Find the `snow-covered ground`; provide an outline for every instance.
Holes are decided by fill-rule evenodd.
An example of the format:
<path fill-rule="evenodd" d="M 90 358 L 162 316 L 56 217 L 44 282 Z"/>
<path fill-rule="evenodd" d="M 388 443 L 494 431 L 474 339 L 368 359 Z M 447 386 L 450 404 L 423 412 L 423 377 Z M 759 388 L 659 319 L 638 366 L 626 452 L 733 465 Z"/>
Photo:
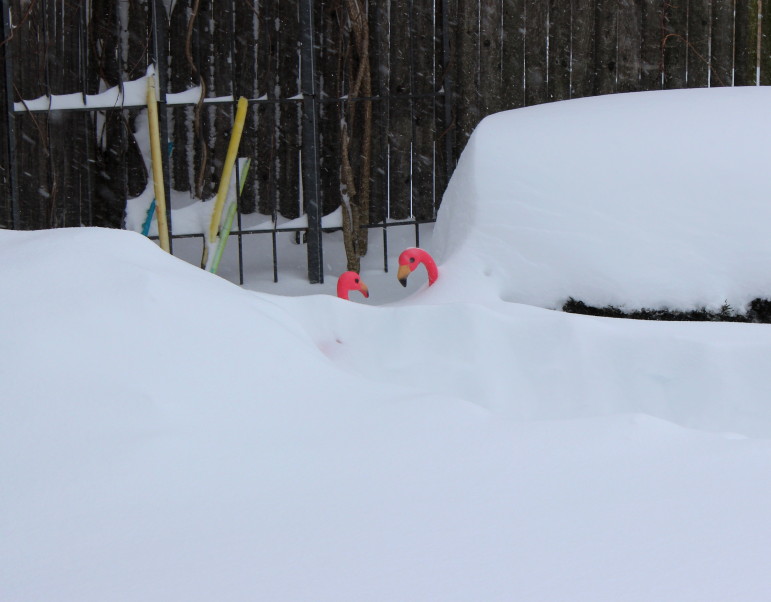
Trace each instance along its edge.
<path fill-rule="evenodd" d="M 421 267 L 403 290 L 394 275 L 399 246 L 389 241 L 392 271 L 383 275 L 376 237 L 362 274 L 373 295 L 348 303 L 331 296 L 343 254 L 329 253 L 327 283 L 302 287 L 302 247 L 281 247 L 291 262 L 278 286 L 261 277 L 273 268 L 250 258 L 245 288 L 206 272 L 167 254 L 137 233 L 91 229 L 0 233 L 2 326 L 0 376 L 0 599 L 76 601 L 220 600 L 407 601 L 764 601 L 770 599 L 771 509 L 771 325 L 643 322 L 578 316 L 555 311 L 568 295 L 601 305 L 695 307 L 769 296 L 768 183 L 768 88 L 647 93 L 565 102 L 493 116 L 478 127 L 454 177 L 433 232 L 420 233 L 425 246 L 440 259 L 440 280 L 429 290 Z M 708 138 L 699 128 L 717 118 Z"/>

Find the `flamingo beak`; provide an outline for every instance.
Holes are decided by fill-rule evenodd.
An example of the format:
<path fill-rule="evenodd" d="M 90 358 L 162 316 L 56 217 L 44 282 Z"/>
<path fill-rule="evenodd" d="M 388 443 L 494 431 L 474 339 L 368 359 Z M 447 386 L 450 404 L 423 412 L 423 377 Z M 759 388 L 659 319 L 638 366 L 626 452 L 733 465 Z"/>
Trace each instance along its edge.
<path fill-rule="evenodd" d="M 411 271 L 409 265 L 400 265 L 397 274 L 397 278 L 401 284 L 405 287 L 407 286 L 407 278 Z"/>
<path fill-rule="evenodd" d="M 369 294 L 368 287 L 362 282 L 360 282 L 359 290 L 363 295 L 365 298 L 369 298 Z"/>

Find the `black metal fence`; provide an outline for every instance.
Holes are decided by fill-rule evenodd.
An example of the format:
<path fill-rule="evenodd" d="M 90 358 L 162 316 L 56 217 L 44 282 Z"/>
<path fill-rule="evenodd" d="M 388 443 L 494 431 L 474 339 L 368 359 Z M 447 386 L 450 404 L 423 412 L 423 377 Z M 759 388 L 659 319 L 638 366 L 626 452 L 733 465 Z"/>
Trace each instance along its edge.
<path fill-rule="evenodd" d="M 274 279 L 278 273 L 275 239 L 281 232 L 294 232 L 307 246 L 309 280 L 323 280 L 323 232 L 342 229 L 359 232 L 432 222 L 448 179 L 470 133 L 482 117 L 493 112 L 545 102 L 606 93 L 670 88 L 771 83 L 771 18 L 763 16 L 763 0 L 317 0 L 2 0 L 0 103 L 0 227 L 23 229 L 89 225 L 137 228 L 149 202 L 143 78 L 153 65 L 159 78 L 162 135 L 172 152 L 163 159 L 172 242 L 183 237 L 204 237 L 205 228 L 190 222 L 189 214 L 204 214 L 218 186 L 237 98 L 247 97 L 250 108 L 239 155 L 253 159 L 242 193 L 238 193 L 238 221 L 234 233 L 242 262 L 242 237 L 259 234 L 273 236 Z M 366 241 L 346 238 L 346 249 L 359 256 L 366 252 Z"/>
<path fill-rule="evenodd" d="M 156 67 L 160 93 L 161 135 L 169 141 L 170 155 L 164 158 L 171 239 L 204 235 L 178 218 L 181 210 L 213 198 L 216 191 L 238 96 L 247 97 L 250 109 L 239 155 L 253 159 L 238 204 L 238 225 L 231 234 L 239 240 L 246 235 L 294 232 L 307 244 L 309 280 L 322 280 L 322 232 L 343 228 L 342 210 L 356 214 L 356 230 L 433 222 L 452 162 L 441 141 L 446 111 L 442 77 L 445 65 L 446 13 L 442 13 L 443 2 L 405 4 L 396 12 L 358 0 L 258 0 L 90 0 L 3 0 L 3 10 L 3 136 L 0 226 L 21 229 L 90 225 L 138 228 L 126 206 L 148 190 L 149 168 L 144 140 L 143 79 L 149 66 Z M 364 86 L 359 65 L 368 65 Z M 369 9 L 362 23 L 356 12 Z M 345 165 L 354 176 L 346 181 Z"/>

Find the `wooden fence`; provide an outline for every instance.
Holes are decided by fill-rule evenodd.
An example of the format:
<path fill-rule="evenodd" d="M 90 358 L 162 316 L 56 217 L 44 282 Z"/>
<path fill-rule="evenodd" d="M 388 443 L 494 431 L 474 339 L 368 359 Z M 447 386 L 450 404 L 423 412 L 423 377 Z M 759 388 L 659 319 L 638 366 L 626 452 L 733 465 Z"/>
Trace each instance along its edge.
<path fill-rule="evenodd" d="M 503 0 L 464 2 L 458 3 L 453 30 L 456 47 L 452 57 L 458 61 L 454 105 L 457 115 L 457 153 L 479 119 L 493 112 L 546 102 L 611 93 L 663 89 L 740 85 L 768 85 L 771 80 L 771 9 L 767 0 L 763 19 L 763 0 Z"/>
<path fill-rule="evenodd" d="M 141 78 L 152 63 L 159 68 L 163 125 L 173 148 L 167 167 L 171 189 L 199 199 L 210 199 L 218 184 L 236 97 L 249 98 L 251 111 L 239 153 L 254 160 L 239 206 L 241 214 L 270 215 L 275 227 L 309 212 L 309 201 L 325 216 L 345 202 L 362 212 L 354 225 L 433 221 L 449 176 L 473 128 L 486 114 L 545 102 L 617 92 L 671 88 L 766 84 L 771 82 L 771 9 L 765 19 L 761 0 L 255 0 L 3 0 L 3 34 L 0 49 L 0 124 L 0 227 L 27 228 L 123 224 L 126 199 L 140 195 L 149 180 L 137 135 L 143 110 L 125 101 L 106 107 L 93 100 L 102 92 Z M 66 95 L 80 96 L 59 111 L 51 100 Z M 311 154 L 318 158 L 312 170 L 304 163 Z M 356 8 L 366 10 L 366 19 L 356 20 Z"/>

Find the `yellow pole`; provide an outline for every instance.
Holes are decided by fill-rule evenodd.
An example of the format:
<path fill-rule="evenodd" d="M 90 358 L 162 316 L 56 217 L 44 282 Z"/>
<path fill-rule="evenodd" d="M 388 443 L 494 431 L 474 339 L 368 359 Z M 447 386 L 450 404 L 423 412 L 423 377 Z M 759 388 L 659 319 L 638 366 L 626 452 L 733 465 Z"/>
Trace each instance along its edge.
<path fill-rule="evenodd" d="M 216 242 L 223 209 L 230 185 L 232 170 L 236 160 L 248 108 L 248 103 L 246 97 L 240 97 L 238 103 L 233 128 L 219 185 L 209 231 L 209 244 Z"/>
<path fill-rule="evenodd" d="M 163 176 L 162 160 L 156 91 L 154 74 L 148 76 L 147 99 L 149 129 L 151 146 L 152 168 L 154 188 L 156 203 L 156 212 L 160 247 L 167 252 L 170 252 L 164 183 Z"/>

